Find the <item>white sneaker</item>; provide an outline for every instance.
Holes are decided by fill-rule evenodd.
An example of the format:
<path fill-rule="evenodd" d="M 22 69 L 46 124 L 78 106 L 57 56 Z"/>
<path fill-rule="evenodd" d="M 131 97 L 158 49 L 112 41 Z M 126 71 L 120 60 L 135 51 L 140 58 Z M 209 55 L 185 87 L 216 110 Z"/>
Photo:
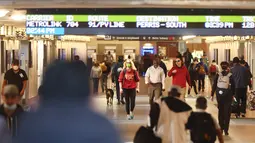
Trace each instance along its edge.
<path fill-rule="evenodd" d="M 130 118 L 133 119 L 134 119 L 134 115 L 133 112 L 130 112 Z"/>
<path fill-rule="evenodd" d="M 132 119 L 130 115 L 127 115 L 127 120 L 131 120 Z"/>

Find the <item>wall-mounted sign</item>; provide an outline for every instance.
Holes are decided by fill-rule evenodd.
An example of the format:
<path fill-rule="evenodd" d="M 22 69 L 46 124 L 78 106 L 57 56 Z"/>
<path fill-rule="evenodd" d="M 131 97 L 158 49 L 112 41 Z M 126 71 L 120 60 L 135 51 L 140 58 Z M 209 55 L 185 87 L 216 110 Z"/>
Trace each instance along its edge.
<path fill-rule="evenodd" d="M 126 41 L 169 41 L 178 40 L 179 38 L 180 37 L 168 36 L 117 36 L 105 35 L 105 38 L 101 37 L 100 37 L 96 40 L 111 40 Z"/>
<path fill-rule="evenodd" d="M 87 28 L 91 29 L 96 28 L 123 29 L 127 28 L 148 29 L 185 29 L 190 28 L 213 29 L 255 29 L 255 23 L 254 16 L 226 16 L 194 15 L 146 15 L 148 16 L 140 15 L 27 15 L 26 20 L 27 34 L 42 35 L 48 34 L 51 35 L 63 35 L 67 31 L 71 32 L 67 32 L 68 34 L 72 33 L 70 29 L 75 28 Z"/>

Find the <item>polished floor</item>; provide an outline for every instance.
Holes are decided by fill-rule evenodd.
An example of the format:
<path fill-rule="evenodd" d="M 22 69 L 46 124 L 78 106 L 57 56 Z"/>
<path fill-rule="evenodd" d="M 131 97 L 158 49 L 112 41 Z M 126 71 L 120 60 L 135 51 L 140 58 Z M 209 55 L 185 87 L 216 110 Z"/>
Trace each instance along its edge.
<path fill-rule="evenodd" d="M 143 125 L 147 125 L 147 116 L 149 112 L 148 96 L 145 95 L 146 89 L 146 85 L 142 85 L 142 92 L 139 96 L 138 94 L 136 100 L 135 116 L 134 120 L 130 121 L 126 119 L 125 106 L 121 105 L 117 105 L 115 98 L 113 106 L 107 106 L 106 103 L 105 95 L 93 96 L 93 105 L 95 110 L 107 116 L 116 126 L 119 129 L 124 142 L 132 142 L 135 134 L 139 127 Z M 224 136 L 225 143 L 255 143 L 255 111 L 251 111 L 247 110 L 247 118 L 241 118 L 237 119 L 233 116 L 231 120 L 230 131 L 229 130 L 230 136 Z M 218 110 L 216 106 L 216 102 L 211 102 L 208 97 L 208 108 L 207 111 L 213 115 L 217 119 Z M 187 103 L 195 110 L 195 102 L 196 98 L 191 97 L 186 99 Z M 200 94 L 207 97 L 211 91 L 209 83 L 207 78 L 205 93 Z M 170 80 L 167 80 L 166 85 L 170 86 Z"/>
<path fill-rule="evenodd" d="M 135 119 L 130 121 L 126 119 L 125 108 L 124 106 L 120 105 L 116 105 L 116 101 L 113 106 L 110 107 L 106 106 L 106 100 L 104 96 L 99 96 L 94 98 L 94 105 L 95 109 L 108 117 L 116 126 L 120 131 L 124 142 L 132 142 L 132 141 L 134 137 L 135 133 L 140 126 L 148 124 L 147 123 L 147 117 L 149 110 L 148 97 L 144 95 L 139 95 L 141 96 L 137 96 L 135 112 Z M 230 136 L 226 137 L 224 137 L 226 143 L 255 143 L 255 119 L 238 119 L 232 118 L 231 121 L 230 132 L 229 130 Z M 215 105 L 215 103 L 210 101 L 209 103 L 208 112 L 211 113 L 216 119 L 217 113 L 217 109 Z M 195 98 L 187 98 L 187 102 L 195 109 L 194 104 L 195 106 Z"/>

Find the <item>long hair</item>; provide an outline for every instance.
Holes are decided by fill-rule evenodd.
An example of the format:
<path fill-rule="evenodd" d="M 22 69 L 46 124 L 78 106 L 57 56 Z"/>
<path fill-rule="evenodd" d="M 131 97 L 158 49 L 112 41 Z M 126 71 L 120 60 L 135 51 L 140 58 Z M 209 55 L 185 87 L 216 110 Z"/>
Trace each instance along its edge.
<path fill-rule="evenodd" d="M 137 70 L 137 67 L 136 69 L 135 65 L 133 61 L 128 59 L 128 60 L 125 61 L 123 67 L 124 69 L 128 68 L 126 67 L 126 63 L 131 63 L 131 69 L 133 70 Z"/>

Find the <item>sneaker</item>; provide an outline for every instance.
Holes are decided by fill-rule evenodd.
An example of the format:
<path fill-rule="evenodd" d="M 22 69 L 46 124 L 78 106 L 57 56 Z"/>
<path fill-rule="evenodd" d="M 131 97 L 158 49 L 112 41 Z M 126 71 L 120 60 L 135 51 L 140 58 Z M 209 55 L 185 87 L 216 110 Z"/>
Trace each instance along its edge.
<path fill-rule="evenodd" d="M 117 105 L 120 105 L 121 104 L 119 100 L 117 103 Z"/>
<path fill-rule="evenodd" d="M 132 120 L 131 116 L 129 115 L 127 115 L 127 120 Z"/>
<path fill-rule="evenodd" d="M 228 131 L 224 131 L 225 135 L 228 136 L 229 136 L 229 135 Z"/>
<path fill-rule="evenodd" d="M 122 104 L 124 105 L 125 103 L 126 102 L 122 100 L 121 103 Z"/>
<path fill-rule="evenodd" d="M 244 118 L 247 116 L 244 114 L 240 115 Z"/>
<path fill-rule="evenodd" d="M 133 112 L 130 112 L 130 118 L 133 119 L 134 119 L 134 115 Z"/>

